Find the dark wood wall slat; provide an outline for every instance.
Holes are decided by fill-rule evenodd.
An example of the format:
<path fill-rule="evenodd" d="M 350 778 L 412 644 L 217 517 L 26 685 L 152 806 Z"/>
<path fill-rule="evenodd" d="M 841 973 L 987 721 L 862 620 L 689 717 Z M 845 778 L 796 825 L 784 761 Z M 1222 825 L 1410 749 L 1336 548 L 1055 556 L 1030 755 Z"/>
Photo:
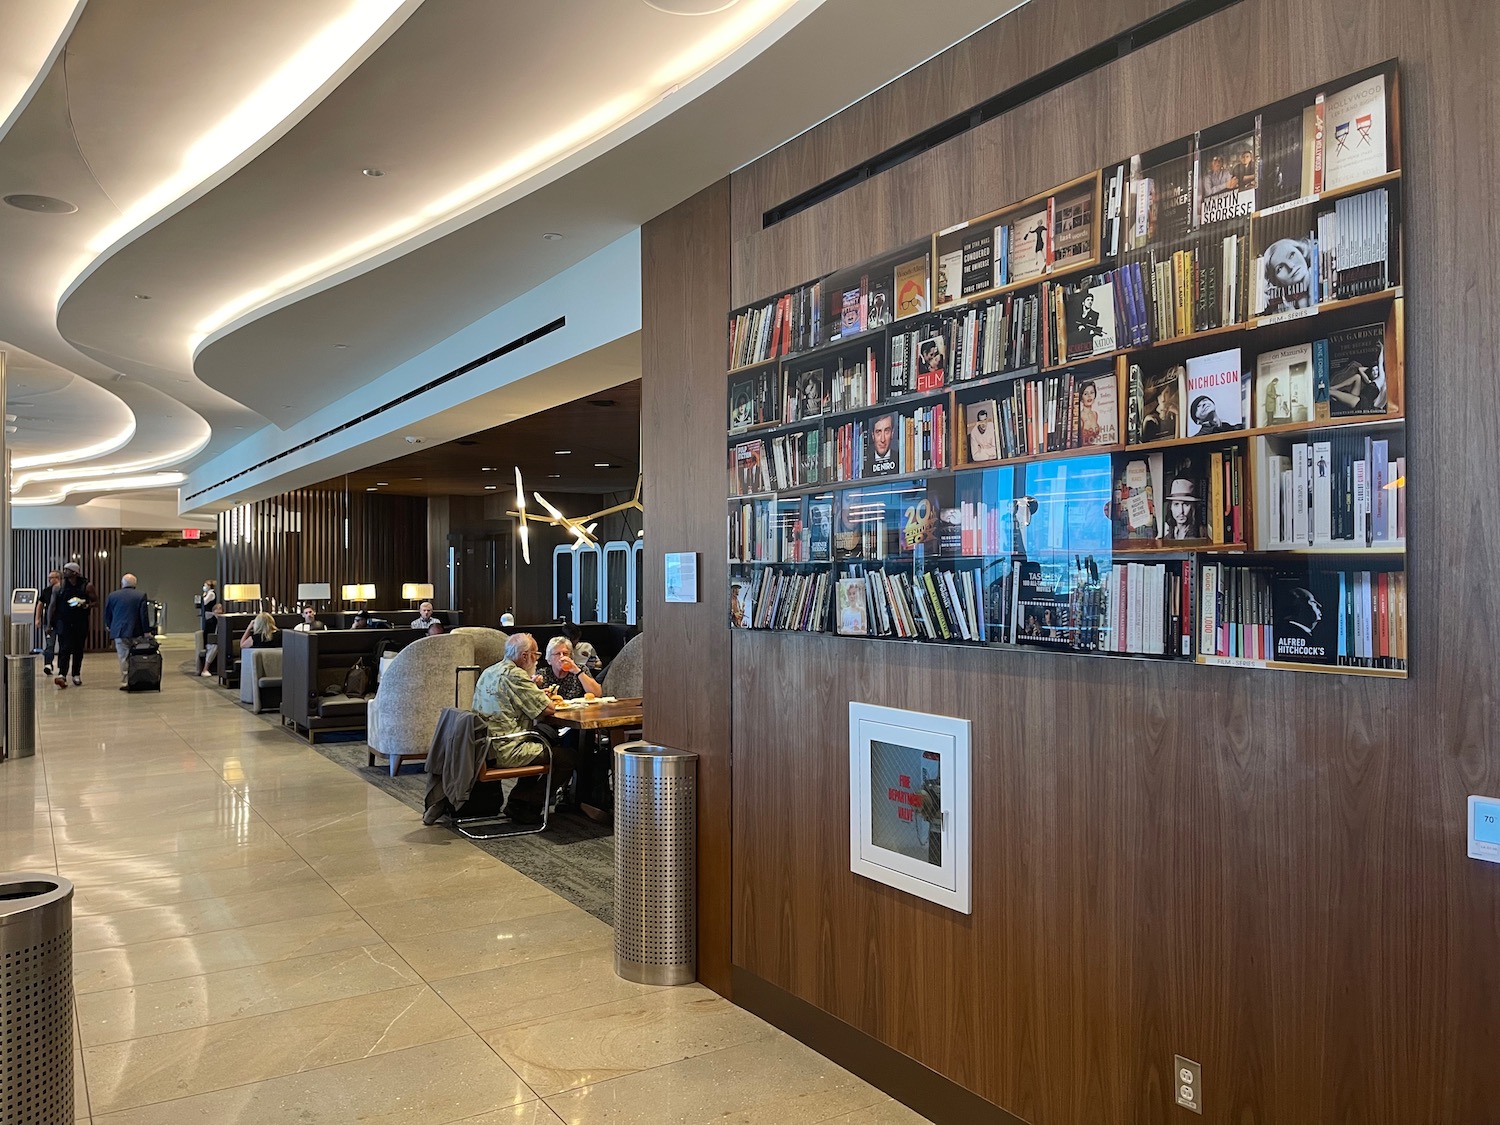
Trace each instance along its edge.
<path fill-rule="evenodd" d="M 1486 514 L 1500 434 L 1478 402 L 1492 397 L 1500 227 L 1484 204 L 1500 170 L 1493 60 L 1500 55 L 1500 5 L 1396 0 L 1247 0 L 766 231 L 759 212 L 919 127 L 989 95 L 1065 51 L 1162 7 L 1036 0 L 1009 20 L 732 177 L 731 295 L 709 314 L 692 285 L 714 275 L 717 243 L 683 238 L 704 205 L 701 196 L 646 228 L 643 452 L 654 503 L 649 599 L 657 605 L 663 550 L 703 551 L 705 605 L 653 619 L 647 670 L 653 738 L 712 754 L 722 745 L 714 717 L 727 697 L 732 705 L 733 966 L 814 1005 L 1036 1125 L 1172 1121 L 1170 1058 L 1180 1052 L 1204 1063 L 1205 1123 L 1252 1125 L 1499 1123 L 1500 960 L 1493 956 L 1500 906 L 1496 872 L 1463 856 L 1464 796 L 1500 790 L 1500 763 L 1487 734 L 1498 722 L 1492 591 L 1500 584 L 1500 526 Z M 1391 682 L 841 641 L 834 638 L 728 633 L 722 604 L 723 330 L 726 309 L 905 242 L 1099 166 L 1393 56 L 1401 60 L 1405 181 L 1412 679 Z M 975 915 L 965 919 L 848 873 L 846 705 L 851 698 L 968 716 L 975 721 Z M 732 646 L 730 690 L 716 652 Z"/>
<path fill-rule="evenodd" d="M 44 588 L 49 570 L 59 569 L 69 561 L 78 562 L 87 578 L 95 584 L 101 601 L 119 585 L 121 576 L 121 530 L 108 528 L 77 528 L 73 529 L 13 529 L 12 534 L 12 552 L 15 586 Z M 114 650 L 100 612 L 96 609 L 91 617 L 87 651 Z"/>
<path fill-rule="evenodd" d="M 344 583 L 372 582 L 378 593 L 370 608 L 400 608 L 405 604 L 400 596 L 403 583 L 428 581 L 427 511 L 425 498 L 304 488 L 231 509 L 218 515 L 220 589 L 231 583 L 260 583 L 263 597 L 289 605 L 295 602 L 298 583 L 330 582 L 333 599 L 321 608 L 333 611 L 358 606 L 342 602 L 340 588 Z"/>

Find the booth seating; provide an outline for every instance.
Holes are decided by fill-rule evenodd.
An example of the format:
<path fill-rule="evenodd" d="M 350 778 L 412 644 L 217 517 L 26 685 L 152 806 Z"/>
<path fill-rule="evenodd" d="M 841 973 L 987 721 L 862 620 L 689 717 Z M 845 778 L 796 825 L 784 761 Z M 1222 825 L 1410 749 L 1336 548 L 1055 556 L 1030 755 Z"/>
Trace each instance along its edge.
<path fill-rule="evenodd" d="M 478 636 L 466 629 L 436 636 L 421 636 L 401 649 L 384 673 L 379 692 L 367 702 L 368 765 L 375 766 L 377 757 L 387 758 L 391 775 L 395 776 L 406 761 L 425 761 L 442 708 L 453 705 L 455 669 L 482 663 L 476 654 L 481 645 L 493 650 L 492 630 L 482 630 Z M 467 708 L 472 701 L 474 677 L 465 677 L 460 706 Z"/>
<path fill-rule="evenodd" d="M 475 650 L 473 663 L 483 669 L 500 662 L 504 659 L 504 649 L 508 639 L 508 634 L 499 630 L 481 626 L 463 626 L 452 630 L 457 635 L 469 636 L 474 640 Z"/>
<path fill-rule="evenodd" d="M 249 706 L 254 713 L 278 709 L 282 695 L 283 649 L 273 649 L 253 648 L 242 654 L 239 695 L 240 702 Z"/>
<path fill-rule="evenodd" d="M 609 664 L 631 639 L 640 633 L 640 626 L 609 622 L 588 622 L 571 627 L 577 630 L 579 640 L 591 644 L 602 662 Z M 545 623 L 513 626 L 511 631 L 529 633 L 535 638 L 540 649 L 544 651 L 549 640 L 555 636 L 566 635 L 564 623 L 554 621 Z"/>
<path fill-rule="evenodd" d="M 390 622 L 393 627 L 410 627 L 411 622 L 419 616 L 418 610 L 406 609 L 383 610 L 371 608 L 368 612 L 370 617 Z M 347 629 L 352 628 L 357 611 L 331 611 L 327 613 L 318 613 L 318 618 L 331 630 Z M 462 613 L 458 611 L 442 610 L 434 610 L 433 618 L 442 623 L 445 630 L 450 631 L 462 625 Z"/>
<path fill-rule="evenodd" d="M 240 675 L 240 639 L 255 617 L 256 613 L 226 613 L 218 618 L 217 637 L 218 651 L 214 671 L 221 687 L 238 687 Z M 302 621 L 299 614 L 274 614 L 273 619 L 280 630 L 289 630 Z"/>
<path fill-rule="evenodd" d="M 346 696 L 341 692 L 347 675 L 356 661 L 362 661 L 370 672 L 373 691 L 376 645 L 385 644 L 401 650 L 417 641 L 438 639 L 408 628 L 387 629 L 329 630 L 303 633 L 288 631 L 283 641 L 282 694 L 280 709 L 283 722 L 315 742 L 318 734 L 333 731 L 364 731 L 367 725 L 366 696 Z M 331 686 L 341 689 L 331 695 L 326 693 Z"/>

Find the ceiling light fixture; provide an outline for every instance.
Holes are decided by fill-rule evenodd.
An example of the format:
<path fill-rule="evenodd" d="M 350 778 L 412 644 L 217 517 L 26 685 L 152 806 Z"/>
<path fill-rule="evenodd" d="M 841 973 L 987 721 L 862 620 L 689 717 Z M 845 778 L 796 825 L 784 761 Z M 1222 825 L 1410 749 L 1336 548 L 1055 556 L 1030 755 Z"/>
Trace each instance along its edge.
<path fill-rule="evenodd" d="M 379 168 L 371 167 L 362 168 L 362 175 L 369 178 L 380 178 L 384 176 L 385 172 Z"/>
<path fill-rule="evenodd" d="M 3 201 L 12 207 L 36 213 L 49 214 L 69 214 L 78 212 L 77 206 L 59 198 L 36 194 L 19 193 L 5 196 Z"/>
<path fill-rule="evenodd" d="M 563 240 L 563 234 L 556 232 L 547 232 L 542 235 L 543 240 L 551 242 L 557 242 Z"/>
<path fill-rule="evenodd" d="M 570 455 L 573 451 L 566 449 L 555 450 L 555 455 Z"/>
<path fill-rule="evenodd" d="M 491 490 L 497 490 L 498 486 L 488 485 L 483 488 L 488 491 Z"/>
<path fill-rule="evenodd" d="M 208 341 L 255 308 L 388 248 L 520 185 L 541 171 L 611 134 L 683 86 L 724 61 L 794 8 L 801 7 L 804 15 L 815 6 L 799 0 L 740 0 L 733 14 L 718 22 L 710 31 L 631 90 L 601 104 L 465 184 L 369 234 L 232 298 L 197 323 L 188 346 L 195 356 Z"/>
<path fill-rule="evenodd" d="M 593 467 L 600 468 L 609 468 L 614 467 L 609 463 L 606 462 L 602 463 L 595 462 Z"/>
<path fill-rule="evenodd" d="M 725 11 L 740 0 L 643 0 L 647 6 L 666 14 L 689 16 L 707 15 Z"/>
<path fill-rule="evenodd" d="M 29 468 L 87 460 L 114 452 L 131 440 L 137 430 L 133 412 L 128 424 L 114 435 L 101 441 L 69 450 L 14 457 L 12 463 L 13 469 Z M 89 472 L 99 471 L 94 469 Z"/>
<path fill-rule="evenodd" d="M 149 294 L 134 294 L 134 299 L 141 301 L 147 301 L 153 299 Z"/>
<path fill-rule="evenodd" d="M 180 484 L 187 478 L 182 472 L 165 472 L 139 476 L 84 480 L 66 483 L 55 493 L 37 496 L 16 496 L 11 499 L 12 506 L 43 506 L 59 504 L 73 493 L 109 491 L 163 487 Z"/>
<path fill-rule="evenodd" d="M 337 350 L 342 350 L 346 349 L 350 346 L 345 343 L 334 343 L 333 348 Z"/>

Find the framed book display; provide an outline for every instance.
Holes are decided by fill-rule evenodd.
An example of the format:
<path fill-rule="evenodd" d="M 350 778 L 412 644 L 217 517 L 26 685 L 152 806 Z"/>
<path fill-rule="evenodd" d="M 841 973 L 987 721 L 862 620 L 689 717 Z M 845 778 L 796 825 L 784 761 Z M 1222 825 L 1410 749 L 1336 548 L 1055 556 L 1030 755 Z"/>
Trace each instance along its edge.
<path fill-rule="evenodd" d="M 917 642 L 1017 646 L 1261 668 L 1396 677 L 1407 675 L 1405 346 L 1399 72 L 1394 60 L 1250 112 L 736 311 L 729 316 L 728 435 L 729 554 L 739 625 Z"/>

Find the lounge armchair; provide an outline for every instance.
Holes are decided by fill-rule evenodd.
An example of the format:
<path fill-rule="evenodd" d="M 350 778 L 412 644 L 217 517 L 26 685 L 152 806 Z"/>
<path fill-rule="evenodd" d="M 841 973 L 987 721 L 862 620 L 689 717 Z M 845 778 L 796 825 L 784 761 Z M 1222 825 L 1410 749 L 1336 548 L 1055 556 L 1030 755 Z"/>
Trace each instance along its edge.
<path fill-rule="evenodd" d="M 367 702 L 368 765 L 375 766 L 377 755 L 388 759 L 391 776 L 396 776 L 405 761 L 425 761 L 442 708 L 453 706 L 455 669 L 476 663 L 474 637 L 457 632 L 420 638 L 404 647 L 386 669 L 375 697 Z M 473 678 L 464 676 L 460 689 L 460 707 L 466 709 L 472 701 Z"/>
<path fill-rule="evenodd" d="M 240 703 L 248 705 L 254 713 L 279 709 L 282 689 L 283 653 L 281 649 L 252 648 L 248 650 L 242 650 L 242 664 L 240 682 Z"/>

